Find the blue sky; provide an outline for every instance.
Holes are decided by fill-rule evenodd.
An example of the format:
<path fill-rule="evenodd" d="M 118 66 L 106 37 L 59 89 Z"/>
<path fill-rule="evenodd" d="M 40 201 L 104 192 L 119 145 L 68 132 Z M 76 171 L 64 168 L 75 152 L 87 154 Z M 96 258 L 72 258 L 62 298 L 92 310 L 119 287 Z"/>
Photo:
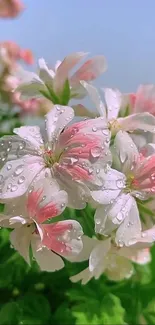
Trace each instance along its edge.
<path fill-rule="evenodd" d="M 104 54 L 108 63 L 108 70 L 99 80 L 97 84 L 101 86 L 106 86 L 117 87 L 122 91 L 134 91 L 140 83 L 155 83 L 155 20 L 154 16 L 155 10 L 155 0 L 92 0 L 23 0 L 26 8 L 25 12 L 17 19 L 13 20 L 0 20 L 0 40 L 14 40 L 23 47 L 32 49 L 37 59 L 43 56 L 50 65 L 58 59 L 62 59 L 66 55 L 75 51 L 84 51 L 89 52 L 93 55 L 98 54 Z"/>

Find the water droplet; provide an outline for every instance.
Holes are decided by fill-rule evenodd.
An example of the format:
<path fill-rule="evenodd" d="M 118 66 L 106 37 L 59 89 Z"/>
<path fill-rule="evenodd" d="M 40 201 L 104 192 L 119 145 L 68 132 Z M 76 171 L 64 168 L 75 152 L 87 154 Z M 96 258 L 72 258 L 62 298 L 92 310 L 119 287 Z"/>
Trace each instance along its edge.
<path fill-rule="evenodd" d="M 93 168 L 89 168 L 88 170 L 88 174 L 91 175 L 93 172 Z"/>
<path fill-rule="evenodd" d="M 7 189 L 11 189 L 12 185 L 10 182 L 7 186 Z"/>
<path fill-rule="evenodd" d="M 11 192 L 15 192 L 18 188 L 18 186 L 16 185 L 12 185 L 11 190 Z"/>
<path fill-rule="evenodd" d="M 117 219 L 118 221 L 122 221 L 123 217 L 124 216 L 122 212 L 119 212 L 117 215 Z"/>
<path fill-rule="evenodd" d="M 12 166 L 13 165 L 9 164 L 7 166 L 7 170 L 11 170 Z"/>
<path fill-rule="evenodd" d="M 117 188 L 118 187 L 120 189 L 124 188 L 125 187 L 125 183 L 124 180 L 120 180 L 122 179 L 116 181 Z"/>
<path fill-rule="evenodd" d="M 18 176 L 19 175 L 23 172 L 24 165 L 18 165 L 20 166 L 16 167 L 14 174 L 14 176 Z"/>
<path fill-rule="evenodd" d="M 96 132 L 97 130 L 98 129 L 94 126 L 92 129 L 93 132 Z"/>
<path fill-rule="evenodd" d="M 18 183 L 21 184 L 25 181 L 25 177 L 24 176 L 20 176 L 22 177 L 19 177 Z"/>
<path fill-rule="evenodd" d="M 109 130 L 108 129 L 104 129 L 103 131 L 102 129 L 102 133 L 107 136 L 109 135 Z"/>
<path fill-rule="evenodd" d="M 65 205 L 65 203 L 62 203 L 61 206 L 62 209 Z"/>
<path fill-rule="evenodd" d="M 101 224 L 101 220 L 99 219 L 97 219 L 95 220 L 97 225 Z"/>
<path fill-rule="evenodd" d="M 101 169 L 96 169 L 96 174 L 99 174 L 100 170 Z"/>
<path fill-rule="evenodd" d="M 128 243 L 129 247 L 131 245 L 133 245 L 137 242 L 136 238 L 133 238 L 129 240 Z"/>
<path fill-rule="evenodd" d="M 120 247 L 123 247 L 124 246 L 124 242 L 122 240 L 118 240 L 118 243 Z"/>
<path fill-rule="evenodd" d="M 100 157 L 101 153 L 101 148 L 99 147 L 95 147 L 90 150 L 92 157 L 96 158 Z"/>

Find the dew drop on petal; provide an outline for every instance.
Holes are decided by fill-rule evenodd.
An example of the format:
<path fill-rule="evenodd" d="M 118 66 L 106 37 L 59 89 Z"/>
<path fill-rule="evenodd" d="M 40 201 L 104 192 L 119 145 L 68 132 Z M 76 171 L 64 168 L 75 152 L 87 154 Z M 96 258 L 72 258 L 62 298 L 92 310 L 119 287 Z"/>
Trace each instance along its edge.
<path fill-rule="evenodd" d="M 97 130 L 98 129 L 94 126 L 92 129 L 93 132 L 96 132 Z"/>
<path fill-rule="evenodd" d="M 90 150 L 90 151 L 93 158 L 97 158 L 100 157 L 101 153 L 101 148 L 99 147 L 95 147 Z"/>
<path fill-rule="evenodd" d="M 22 177 L 19 177 L 18 183 L 21 184 L 25 181 L 25 177 L 24 176 L 20 176 Z"/>
<path fill-rule="evenodd" d="M 18 186 L 16 185 L 12 185 L 11 190 L 11 192 L 15 192 L 18 188 Z"/>
<path fill-rule="evenodd" d="M 16 176 L 20 175 L 23 171 L 23 169 L 24 165 L 18 165 L 20 166 L 16 167 L 14 174 L 14 176 Z"/>

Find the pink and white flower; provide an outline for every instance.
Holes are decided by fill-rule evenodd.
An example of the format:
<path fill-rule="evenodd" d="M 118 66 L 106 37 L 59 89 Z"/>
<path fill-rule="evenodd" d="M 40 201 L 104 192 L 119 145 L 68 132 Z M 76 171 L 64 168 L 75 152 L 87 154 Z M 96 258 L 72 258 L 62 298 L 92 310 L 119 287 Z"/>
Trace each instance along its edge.
<path fill-rule="evenodd" d="M 103 240 L 99 240 L 83 236 L 83 245 L 84 243 L 83 249 L 79 255 L 73 260 L 79 262 L 89 259 L 89 266 L 84 270 L 78 274 L 73 276 L 70 278 L 72 282 L 76 282 L 81 280 L 82 284 L 85 284 L 92 278 L 98 279 L 104 272 L 109 279 L 115 281 L 119 281 L 131 277 L 134 272 L 134 267 L 133 269 L 132 261 L 138 264 L 145 264 L 151 262 L 151 255 L 148 247 L 139 244 L 128 247 L 122 247 L 124 248 L 117 247 L 113 244 L 110 238 Z"/>
<path fill-rule="evenodd" d="M 103 89 L 105 97 L 105 106 L 102 101 L 100 96 L 96 88 L 84 81 L 80 82 L 84 86 L 95 105 L 95 107 L 98 111 L 98 115 L 103 117 L 106 121 L 110 130 L 113 135 L 116 135 L 119 130 L 130 132 L 141 131 L 155 133 L 155 117 L 151 114 L 146 111 L 141 113 L 137 112 L 136 113 L 123 118 L 118 116 L 122 104 L 123 96 L 118 89 L 113 89 L 107 88 Z M 92 117 L 92 114 L 89 115 Z"/>
<path fill-rule="evenodd" d="M 49 69 L 45 62 L 43 58 L 39 60 L 39 75 L 31 72 L 26 71 L 22 73 L 20 87 L 19 85 L 18 89 L 24 97 L 38 97 L 42 96 L 40 91 L 47 91 L 47 86 L 52 89 L 57 96 L 59 96 L 63 90 L 64 85 L 66 80 L 68 79 L 70 84 L 71 92 L 71 98 L 81 98 L 85 96 L 86 92 L 84 88 L 80 83 L 80 80 L 90 81 L 95 79 L 106 70 L 106 64 L 104 56 L 95 56 L 94 58 L 90 59 L 83 64 L 74 74 L 70 76 L 71 70 L 85 57 L 87 53 L 79 52 L 66 56 L 63 61 L 57 61 L 54 69 Z"/>
<path fill-rule="evenodd" d="M 66 128 L 67 124 L 74 118 L 74 112 L 71 107 L 55 105 L 53 109 L 46 115 L 46 125 L 47 139 L 43 140 L 38 126 L 32 127 L 24 126 L 14 130 L 15 136 L 5 136 L 0 139 L 0 155 L 2 168 L 0 174 L 0 200 L 3 201 L 23 195 L 27 191 L 35 177 L 43 172 L 48 168 L 50 172 L 49 183 L 53 177 L 57 180 L 61 188 L 67 191 L 69 198 L 68 205 L 77 208 L 83 208 L 88 200 L 91 190 L 96 190 L 102 186 L 102 174 L 111 162 L 111 154 L 109 150 L 109 139 L 110 134 L 104 125 L 102 118 L 97 118 L 93 120 L 85 120 L 71 125 Z"/>
<path fill-rule="evenodd" d="M 10 237 L 11 243 L 16 250 L 21 254 L 28 264 L 30 264 L 29 248 L 32 247 L 33 256 L 40 266 L 41 270 L 52 271 L 60 269 L 65 265 L 61 257 L 69 257 L 74 256 L 80 252 L 82 248 L 82 242 L 81 237 L 83 233 L 80 224 L 74 220 L 68 220 L 51 223 L 47 223 L 49 218 L 53 218 L 61 214 L 65 208 L 67 203 L 67 192 L 59 190 L 58 184 L 53 179 L 50 184 L 47 178 L 42 175 L 40 179 L 35 181 L 27 194 L 21 198 L 7 204 L 3 215 L 0 215 L 0 225 L 3 227 L 7 227 L 15 229 L 11 232 Z M 45 173 L 49 173 L 48 169 Z"/>
<path fill-rule="evenodd" d="M 138 241 L 147 242 L 153 242 L 155 239 L 155 232 L 154 228 L 148 233 L 142 231 L 141 221 L 137 204 L 144 205 L 146 200 L 154 195 L 155 191 L 155 179 L 154 175 L 155 163 L 155 154 L 145 156 L 140 153 L 131 138 L 126 132 L 119 131 L 116 136 L 113 147 L 114 163 L 114 167 L 118 169 L 118 172 L 114 169 L 109 169 L 109 172 L 105 176 L 104 186 L 103 186 L 101 191 L 93 191 L 92 196 L 99 205 L 97 208 L 95 215 L 95 228 L 96 232 L 105 235 L 109 235 L 116 229 L 115 240 L 120 247 L 124 245 L 129 246 Z M 151 148 L 144 152 L 150 152 Z M 137 201 L 138 198 L 141 201 Z"/>

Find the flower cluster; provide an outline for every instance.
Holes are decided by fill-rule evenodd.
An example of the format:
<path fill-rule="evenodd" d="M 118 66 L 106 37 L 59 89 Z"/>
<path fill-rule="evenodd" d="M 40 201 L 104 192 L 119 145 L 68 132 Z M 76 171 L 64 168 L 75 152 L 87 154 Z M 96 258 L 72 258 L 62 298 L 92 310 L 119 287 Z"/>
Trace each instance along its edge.
<path fill-rule="evenodd" d="M 102 96 L 91 82 L 106 70 L 106 62 L 104 56 L 95 56 L 76 68 L 85 57 L 87 53 L 80 52 L 69 55 L 62 61 L 57 61 L 53 69 L 49 68 L 43 58 L 38 61 L 39 69 L 38 73 L 26 71 L 18 64 L 18 60 L 23 60 L 30 65 L 33 59 L 30 51 L 22 50 L 13 42 L 2 42 L 0 46 L 0 94 L 1 102 L 5 102 L 20 106 L 23 111 L 40 111 L 45 117 L 45 127 L 43 131 L 37 126 L 22 126 L 14 129 L 14 135 L 0 137 L 0 203 L 4 204 L 4 209 L 0 216 L 0 226 L 12 229 L 10 239 L 12 246 L 21 254 L 29 265 L 34 257 L 41 269 L 47 271 L 55 271 L 64 267 L 64 259 L 73 262 L 88 261 L 88 267 L 77 275 L 72 276 L 71 280 L 75 282 L 81 280 L 84 285 L 93 277 L 97 280 L 103 272 L 112 280 L 119 280 L 130 277 L 134 273 L 133 262 L 141 264 L 147 263 L 151 260 L 150 249 L 155 240 L 155 228 L 154 224 L 155 208 L 155 85 L 141 85 L 135 94 L 123 94 L 117 89 L 105 88 L 101 90 Z M 93 236 L 89 237 L 85 234 L 79 221 L 72 219 L 65 219 L 63 213 L 66 208 L 81 210 L 85 209 L 88 204 L 95 209 Z M 0 0 L 0 17 L 15 17 L 23 10 L 23 6 L 19 0 Z M 94 107 L 93 112 L 83 105 L 80 100 L 89 95 Z M 78 100 L 77 105 L 72 105 L 71 99 Z M 87 215 L 87 225 L 92 224 Z"/>
<path fill-rule="evenodd" d="M 49 69 L 43 59 L 39 60 L 39 75 L 26 71 L 22 71 L 22 77 L 15 91 L 20 91 L 21 96 L 28 99 L 46 97 L 51 103 L 51 108 L 45 116 L 45 130 L 41 133 L 39 126 L 23 126 L 14 129 L 14 135 L 0 138 L 0 202 L 5 204 L 4 210 L 0 217 L 0 226 L 13 229 L 10 236 L 11 243 L 30 265 L 31 261 L 30 247 L 33 255 L 42 270 L 51 271 L 61 269 L 64 265 L 63 258 L 73 262 L 89 260 L 89 266 L 79 274 L 72 277 L 72 281 L 82 280 L 83 284 L 93 277 L 98 278 L 104 271 L 111 280 L 118 280 L 130 277 L 133 272 L 133 262 L 144 264 L 150 261 L 150 248 L 155 239 L 154 214 L 155 176 L 155 146 L 154 142 L 155 126 L 155 113 L 154 89 L 153 85 L 140 86 L 136 94 L 121 94 L 118 89 L 103 88 L 104 102 L 97 90 L 90 82 L 105 70 L 106 64 L 103 56 L 97 56 L 85 62 L 74 74 L 70 76 L 70 71 L 86 54 L 76 53 L 67 57 L 61 62 L 57 62 L 54 70 Z M 87 204 L 92 205 L 95 209 L 94 221 L 95 225 L 92 239 L 85 235 L 80 224 L 77 220 L 60 220 L 54 219 L 59 216 L 63 219 L 63 212 L 66 207 L 74 209 L 84 209 Z M 73 98 L 82 98 L 88 94 L 95 105 L 93 113 L 81 104 L 69 106 L 69 101 Z M 76 116 L 80 116 L 80 120 L 76 121 Z"/>

